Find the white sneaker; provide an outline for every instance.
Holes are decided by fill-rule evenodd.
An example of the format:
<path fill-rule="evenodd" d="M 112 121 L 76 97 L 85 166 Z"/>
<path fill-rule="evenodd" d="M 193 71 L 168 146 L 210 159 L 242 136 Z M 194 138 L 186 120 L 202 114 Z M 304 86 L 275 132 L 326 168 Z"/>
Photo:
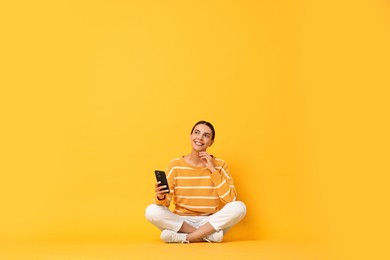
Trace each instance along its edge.
<path fill-rule="evenodd" d="M 164 242 L 169 243 L 189 243 L 189 241 L 187 241 L 187 234 L 183 233 L 179 233 L 169 230 L 165 229 L 167 230 L 163 230 L 160 237 Z"/>
<path fill-rule="evenodd" d="M 223 230 L 220 230 L 202 239 L 205 241 L 209 242 L 210 243 L 214 243 L 212 242 L 217 243 L 222 242 L 223 238 Z"/>

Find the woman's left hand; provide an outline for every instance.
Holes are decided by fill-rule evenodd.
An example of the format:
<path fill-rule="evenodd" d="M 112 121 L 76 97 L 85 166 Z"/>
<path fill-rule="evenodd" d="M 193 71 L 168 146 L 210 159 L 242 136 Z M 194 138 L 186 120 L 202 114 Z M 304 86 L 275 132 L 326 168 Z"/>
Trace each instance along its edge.
<path fill-rule="evenodd" d="M 214 165 L 212 160 L 212 156 L 206 152 L 204 151 L 200 152 L 199 151 L 199 156 L 201 159 L 201 160 L 206 167 L 212 172 L 216 171 L 216 169 Z"/>

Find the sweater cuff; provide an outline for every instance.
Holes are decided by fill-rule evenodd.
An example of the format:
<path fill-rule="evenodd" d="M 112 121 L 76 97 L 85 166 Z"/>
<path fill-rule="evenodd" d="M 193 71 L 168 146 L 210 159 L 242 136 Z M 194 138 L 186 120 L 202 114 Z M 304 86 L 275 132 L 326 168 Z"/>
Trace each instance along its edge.
<path fill-rule="evenodd" d="M 160 201 L 164 201 L 166 199 L 166 195 L 163 195 L 165 196 L 161 199 L 157 197 L 159 196 L 156 196 L 157 200 Z"/>
<path fill-rule="evenodd" d="M 161 200 L 157 198 L 159 197 L 155 196 L 154 201 L 155 204 L 160 205 L 165 205 L 166 203 L 166 198 L 167 200 L 166 196 Z"/>

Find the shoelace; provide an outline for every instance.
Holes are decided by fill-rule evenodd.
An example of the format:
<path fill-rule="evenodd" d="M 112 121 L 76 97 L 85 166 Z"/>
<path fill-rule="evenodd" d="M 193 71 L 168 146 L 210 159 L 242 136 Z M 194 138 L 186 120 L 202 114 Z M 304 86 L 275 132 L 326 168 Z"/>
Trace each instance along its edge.
<path fill-rule="evenodd" d="M 203 237 L 203 240 L 209 243 L 212 243 L 210 240 L 205 237 L 204 239 Z"/>
<path fill-rule="evenodd" d="M 182 241 L 179 240 L 181 240 L 181 238 L 179 234 L 174 234 L 174 236 L 172 240 L 174 241 L 178 241 L 182 242 L 180 243 L 190 243 L 190 242 L 186 240 L 182 240 Z"/>

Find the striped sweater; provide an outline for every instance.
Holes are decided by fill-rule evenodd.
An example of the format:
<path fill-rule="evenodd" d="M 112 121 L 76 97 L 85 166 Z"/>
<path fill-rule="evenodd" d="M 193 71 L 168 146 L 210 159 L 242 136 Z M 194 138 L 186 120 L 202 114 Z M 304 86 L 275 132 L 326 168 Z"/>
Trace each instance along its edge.
<path fill-rule="evenodd" d="M 211 173 L 207 167 L 196 167 L 189 164 L 182 157 L 173 160 L 170 162 L 166 171 L 169 187 L 171 192 L 165 196 L 163 200 L 154 199 L 156 204 L 169 207 L 171 200 L 175 207 L 173 212 L 179 215 L 196 216 L 213 214 L 222 208 L 225 204 L 236 200 L 237 194 L 231 177 L 226 164 L 223 160 L 217 158 L 213 158 L 216 171 Z"/>

